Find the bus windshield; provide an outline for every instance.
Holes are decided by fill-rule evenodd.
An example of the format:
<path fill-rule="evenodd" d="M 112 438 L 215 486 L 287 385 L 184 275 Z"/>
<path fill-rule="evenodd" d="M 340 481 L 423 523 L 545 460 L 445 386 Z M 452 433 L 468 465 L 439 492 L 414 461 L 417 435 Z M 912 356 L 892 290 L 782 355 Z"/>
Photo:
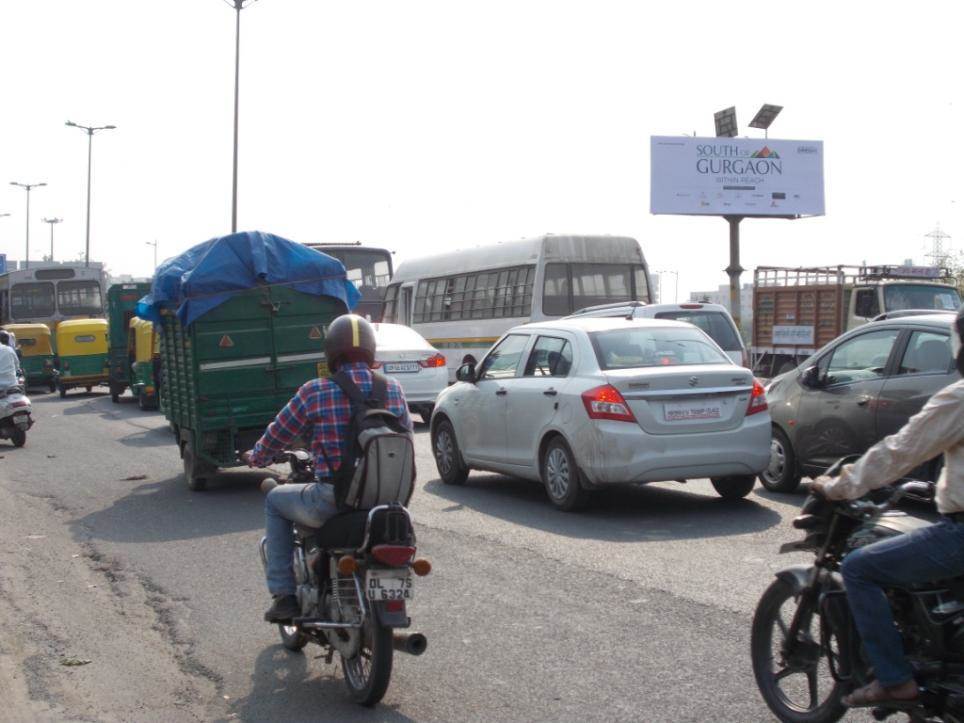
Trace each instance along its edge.
<path fill-rule="evenodd" d="M 103 305 L 99 283 L 95 281 L 62 281 L 57 286 L 57 302 L 59 311 L 66 315 L 89 314 L 103 314 Z"/>
<path fill-rule="evenodd" d="M 368 316 L 374 321 L 380 320 L 383 297 L 392 275 L 391 255 L 389 251 L 361 247 L 357 248 L 332 248 L 320 246 L 316 249 L 336 258 L 344 264 L 348 279 L 356 286 L 362 297 L 355 311 L 363 316 Z"/>
<path fill-rule="evenodd" d="M 961 299 L 956 289 L 950 287 L 924 284 L 891 284 L 884 287 L 884 302 L 886 311 L 892 311 L 916 309 L 957 311 L 961 304 Z"/>
<path fill-rule="evenodd" d="M 10 296 L 10 309 L 11 317 L 15 320 L 28 320 L 36 318 L 45 318 L 53 316 L 55 312 L 55 299 L 54 284 L 47 282 L 38 282 L 36 283 L 20 283 L 13 286 Z"/>
<path fill-rule="evenodd" d="M 545 269 L 543 312 L 547 315 L 567 315 L 585 307 L 614 302 L 634 300 L 649 301 L 649 292 L 644 268 L 640 265 L 593 263 L 547 263 Z"/>

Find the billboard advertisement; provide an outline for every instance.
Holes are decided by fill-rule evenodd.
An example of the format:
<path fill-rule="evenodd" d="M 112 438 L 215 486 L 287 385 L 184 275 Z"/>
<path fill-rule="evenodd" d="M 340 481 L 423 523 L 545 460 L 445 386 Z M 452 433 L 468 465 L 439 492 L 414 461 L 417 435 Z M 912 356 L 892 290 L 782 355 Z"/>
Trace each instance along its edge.
<path fill-rule="evenodd" d="M 651 140 L 651 214 L 802 217 L 824 215 L 823 145 L 821 141 L 653 136 Z"/>

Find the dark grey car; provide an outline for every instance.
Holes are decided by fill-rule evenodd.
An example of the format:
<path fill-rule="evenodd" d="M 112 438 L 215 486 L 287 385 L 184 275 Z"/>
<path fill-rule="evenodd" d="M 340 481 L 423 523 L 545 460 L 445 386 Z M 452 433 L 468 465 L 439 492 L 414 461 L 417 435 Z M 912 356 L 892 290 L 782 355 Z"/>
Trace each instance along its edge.
<path fill-rule="evenodd" d="M 774 378 L 766 388 L 773 425 L 770 466 L 760 477 L 762 484 L 771 491 L 789 492 L 796 488 L 802 476 L 815 477 L 842 456 L 862 453 L 879 440 L 899 430 L 936 391 L 959 378 L 951 356 L 950 333 L 954 313 L 905 317 L 872 322 L 844 334 L 819 351 L 794 370 Z M 935 480 L 942 462 L 940 457 L 912 473 L 919 478 Z"/>

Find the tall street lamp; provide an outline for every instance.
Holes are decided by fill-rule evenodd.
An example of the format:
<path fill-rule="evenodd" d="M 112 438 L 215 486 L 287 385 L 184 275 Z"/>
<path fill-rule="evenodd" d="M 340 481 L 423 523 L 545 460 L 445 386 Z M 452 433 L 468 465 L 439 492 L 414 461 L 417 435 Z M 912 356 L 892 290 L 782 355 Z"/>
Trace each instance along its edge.
<path fill-rule="evenodd" d="M 25 268 L 29 268 L 29 242 L 30 220 L 30 192 L 33 188 L 47 186 L 46 182 L 41 182 L 32 184 L 28 184 L 12 181 L 9 184 L 25 189 L 26 193 L 26 239 L 25 260 Z"/>
<path fill-rule="evenodd" d="M 157 265 L 157 256 L 158 242 L 156 239 L 152 242 L 146 242 L 145 241 L 146 245 L 153 246 L 154 252 L 153 259 L 154 257 L 154 267 L 156 271 Z"/>
<path fill-rule="evenodd" d="M 241 10 L 257 0 L 225 0 L 236 12 L 236 51 L 234 97 L 233 157 L 232 202 L 231 233 L 237 233 L 237 199 L 238 177 L 238 139 L 239 117 L 239 69 L 240 47 L 240 24 Z"/>
<path fill-rule="evenodd" d="M 54 262 L 54 226 L 64 220 L 61 218 L 44 218 L 43 222 L 50 224 L 50 256 L 49 261 Z"/>
<path fill-rule="evenodd" d="M 95 132 L 103 130 L 112 130 L 117 127 L 113 125 L 109 125 L 98 127 L 93 127 L 81 125 L 68 120 L 65 124 L 66 126 L 78 128 L 84 131 L 88 134 L 88 159 L 87 192 L 86 227 L 85 260 L 85 266 L 89 266 L 90 228 L 91 183 L 92 147 L 92 139 Z"/>

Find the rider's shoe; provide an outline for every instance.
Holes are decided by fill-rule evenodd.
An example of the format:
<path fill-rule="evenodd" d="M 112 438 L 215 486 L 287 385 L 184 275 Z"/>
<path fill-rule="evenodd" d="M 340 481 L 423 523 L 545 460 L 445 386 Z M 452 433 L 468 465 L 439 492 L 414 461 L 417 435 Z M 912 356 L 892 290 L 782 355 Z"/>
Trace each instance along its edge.
<path fill-rule="evenodd" d="M 297 599 L 294 595 L 275 595 L 271 606 L 264 615 L 265 621 L 271 623 L 281 623 L 290 621 L 291 619 L 300 615 L 300 608 Z"/>

